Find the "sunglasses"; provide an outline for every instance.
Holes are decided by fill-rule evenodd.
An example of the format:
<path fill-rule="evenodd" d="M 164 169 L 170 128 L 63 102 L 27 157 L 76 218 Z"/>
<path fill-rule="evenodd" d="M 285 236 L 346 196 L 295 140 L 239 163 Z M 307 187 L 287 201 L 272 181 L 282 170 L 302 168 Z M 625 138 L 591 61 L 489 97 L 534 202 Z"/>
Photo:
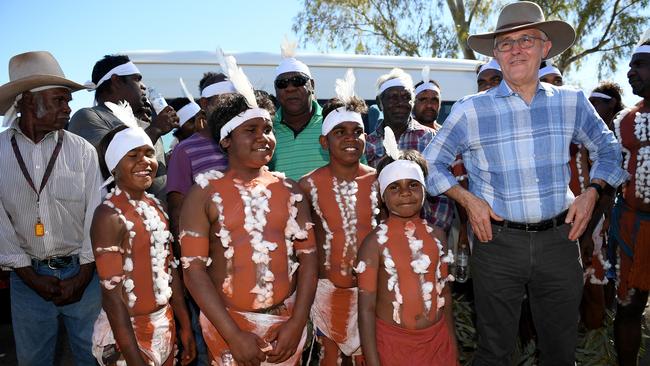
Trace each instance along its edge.
<path fill-rule="evenodd" d="M 290 83 L 293 87 L 303 87 L 309 80 L 309 78 L 299 75 L 297 75 L 292 77 L 281 79 L 276 79 L 274 83 L 276 88 L 280 89 L 284 89 L 288 87 Z"/>

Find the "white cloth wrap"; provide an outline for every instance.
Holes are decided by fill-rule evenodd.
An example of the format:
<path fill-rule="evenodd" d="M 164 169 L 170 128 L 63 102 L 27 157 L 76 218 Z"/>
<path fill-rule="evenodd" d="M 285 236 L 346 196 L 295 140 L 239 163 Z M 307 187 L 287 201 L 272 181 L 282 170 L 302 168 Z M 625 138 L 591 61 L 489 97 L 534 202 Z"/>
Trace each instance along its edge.
<path fill-rule="evenodd" d="M 562 76 L 562 74 L 558 68 L 552 65 L 549 65 L 542 68 L 539 70 L 538 77 L 541 78 L 545 76 L 550 74 L 554 74 Z"/>
<path fill-rule="evenodd" d="M 311 80 L 312 76 L 308 66 L 295 58 L 291 57 L 289 58 L 284 58 L 276 68 L 276 79 L 280 75 L 285 73 L 292 72 L 299 72 L 307 75 Z"/>
<path fill-rule="evenodd" d="M 316 294 L 311 310 L 311 318 L 315 327 L 327 337 L 337 343 L 338 347 L 345 355 L 350 356 L 360 353 L 360 339 L 358 327 L 358 287 L 346 288 L 338 288 L 328 279 L 319 279 L 317 287 Z M 337 304 L 337 313 L 333 308 L 333 299 L 336 292 L 352 292 L 351 301 L 347 304 Z M 341 329 L 335 329 L 332 319 L 347 316 L 345 320 L 345 339 L 342 343 L 334 339 L 342 336 L 338 333 Z M 339 312 L 347 307 L 345 314 Z"/>
<path fill-rule="evenodd" d="M 436 91 L 440 96 L 441 92 L 438 86 L 431 82 L 425 82 L 417 87 L 415 90 L 415 95 L 417 95 L 421 92 L 425 90 L 429 90 Z"/>
<path fill-rule="evenodd" d="M 324 120 L 322 126 L 322 135 L 325 136 L 335 127 L 341 123 L 346 122 L 355 122 L 363 128 L 363 122 L 361 114 L 352 111 L 348 111 L 344 105 L 330 112 Z"/>
<path fill-rule="evenodd" d="M 100 78 L 98 82 L 94 84 L 91 82 L 85 84 L 93 89 L 98 88 L 101 84 L 108 80 L 115 74 L 121 76 L 137 74 L 141 74 L 139 70 L 130 60 L 129 62 L 117 66 L 112 69 L 108 72 L 101 78 Z"/>
<path fill-rule="evenodd" d="M 594 97 L 594 98 L 611 99 L 612 99 L 612 97 L 603 93 L 597 92 L 591 92 L 590 96 L 588 97 L 590 98 Z"/>
<path fill-rule="evenodd" d="M 173 348 L 171 336 L 174 323 L 169 321 L 166 315 L 168 304 L 160 309 L 148 315 L 150 319 L 150 324 L 154 329 L 151 340 L 151 349 L 144 348 L 138 344 L 139 350 L 148 357 L 151 365 L 160 366 L 172 355 Z M 103 308 L 95 322 L 92 337 L 92 346 L 91 351 L 97 362 L 101 366 L 105 366 L 102 360 L 104 347 L 113 344 L 118 345 L 106 314 Z"/>
<path fill-rule="evenodd" d="M 107 148 L 105 156 L 105 161 L 108 168 L 109 172 L 113 171 L 119 163 L 122 158 L 131 150 L 138 147 L 146 145 L 155 148 L 150 138 L 141 127 L 131 127 L 116 133 Z"/>
<path fill-rule="evenodd" d="M 229 133 L 238 127 L 245 122 L 251 119 L 256 118 L 262 118 L 271 121 L 270 113 L 266 109 L 260 108 L 251 108 L 241 113 L 233 118 L 229 121 L 221 128 L 220 133 L 220 141 L 227 137 Z"/>
<path fill-rule="evenodd" d="M 213 96 L 231 93 L 237 93 L 235 88 L 231 81 L 226 80 L 224 81 L 218 82 L 210 85 L 204 88 L 201 93 L 201 97 L 205 98 L 209 98 Z"/>
<path fill-rule="evenodd" d="M 403 87 L 408 90 L 412 90 L 412 85 L 409 85 L 400 78 L 394 78 L 386 81 L 380 85 L 377 95 L 381 95 L 383 92 L 389 88 L 394 87 L 400 86 Z"/>
<path fill-rule="evenodd" d="M 634 54 L 645 53 L 650 53 L 650 45 L 642 45 L 634 49 L 633 55 Z"/>
<path fill-rule="evenodd" d="M 14 101 L 8 110 L 5 112 L 3 120 L 0 127 L 9 127 L 18 117 L 18 109 L 17 104 L 22 98 L 22 92 L 15 97 Z M 55 88 L 65 88 L 70 90 L 68 87 L 59 85 L 48 85 L 44 86 L 38 87 L 28 90 L 33 93 Z"/>
<path fill-rule="evenodd" d="M 480 75 L 483 71 L 488 70 L 494 70 L 501 71 L 501 70 L 500 66 L 496 60 L 496 59 L 493 58 L 487 63 L 481 66 L 478 73 Z"/>
<path fill-rule="evenodd" d="M 418 164 L 409 160 L 396 160 L 383 168 L 379 175 L 378 179 L 380 187 L 380 194 L 382 197 L 386 188 L 393 182 L 404 179 L 412 179 L 418 181 L 425 187 L 425 178 L 422 170 Z"/>
<path fill-rule="evenodd" d="M 201 109 L 199 105 L 193 101 L 192 101 L 181 108 L 177 111 L 177 115 L 179 118 L 179 127 L 182 127 L 187 121 L 195 116 Z"/>

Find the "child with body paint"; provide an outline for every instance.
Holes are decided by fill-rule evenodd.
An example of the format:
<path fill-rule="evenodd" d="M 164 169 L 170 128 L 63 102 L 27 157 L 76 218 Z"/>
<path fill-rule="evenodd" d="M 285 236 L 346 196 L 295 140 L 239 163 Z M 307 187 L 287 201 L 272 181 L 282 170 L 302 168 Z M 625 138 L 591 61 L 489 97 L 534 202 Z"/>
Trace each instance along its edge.
<path fill-rule="evenodd" d="M 214 137 L 228 155 L 229 167 L 224 173 L 211 171 L 197 177 L 197 184 L 190 191 L 184 202 L 180 218 L 180 238 L 184 279 L 191 294 L 201 310 L 200 321 L 212 365 L 295 365 L 299 361 L 306 338 L 306 326 L 317 283 L 317 257 L 309 207 L 298 184 L 265 168 L 274 153 L 275 141 L 271 119 L 273 106 L 269 98 L 255 95 L 247 79 L 232 57 L 222 58 L 222 68 L 238 92 L 223 96 L 210 115 L 208 122 Z"/>
<path fill-rule="evenodd" d="M 178 334 L 183 346 L 180 363 L 185 366 L 195 358 L 195 347 L 187 308 L 183 298 L 184 290 L 176 269 L 170 245 L 172 241 L 167 215 L 157 198 L 145 192 L 153 182 L 158 167 L 153 144 L 143 129 L 138 127 L 129 106 L 107 103 L 108 107 L 125 123 L 105 136 L 99 144 L 100 166 L 108 184 L 114 180 L 115 186 L 106 196 L 104 202 L 96 209 L 91 228 L 91 238 L 98 274 L 101 281 L 103 310 L 95 323 L 93 338 L 93 353 L 100 365 L 143 365 L 166 366 L 174 364 L 176 339 Z"/>
<path fill-rule="evenodd" d="M 358 291 L 356 278 L 353 268 L 361 241 L 377 224 L 379 195 L 375 169 L 361 163 L 365 145 L 365 135 L 361 113 L 365 113 L 367 109 L 364 101 L 354 96 L 354 75 L 350 68 L 343 79 L 336 80 L 337 97 L 329 101 L 323 108 L 324 121 L 319 143 L 329 154 L 329 163 L 303 177 L 299 182 L 311 205 L 314 220 L 319 262 L 319 280 L 311 315 L 321 348 L 319 365 L 348 365 L 352 357 L 358 365 L 362 359 L 358 329 L 357 307 Z"/>
<path fill-rule="evenodd" d="M 450 290 L 446 283 L 454 278 L 448 274 L 448 264 L 454 261 L 452 254 L 443 252 L 443 246 L 433 230 L 419 215 L 425 198 L 424 178 L 427 172 L 426 162 L 417 151 L 398 152 L 396 143 L 391 147 L 390 138 L 386 138 L 387 156 L 378 165 L 380 191 L 382 199 L 388 211 L 388 218 L 377 227 L 365 238 L 360 250 L 356 269 L 359 286 L 359 325 L 362 349 L 367 365 L 425 365 L 446 366 L 458 364 Z M 385 132 L 390 135 L 388 127 Z"/>

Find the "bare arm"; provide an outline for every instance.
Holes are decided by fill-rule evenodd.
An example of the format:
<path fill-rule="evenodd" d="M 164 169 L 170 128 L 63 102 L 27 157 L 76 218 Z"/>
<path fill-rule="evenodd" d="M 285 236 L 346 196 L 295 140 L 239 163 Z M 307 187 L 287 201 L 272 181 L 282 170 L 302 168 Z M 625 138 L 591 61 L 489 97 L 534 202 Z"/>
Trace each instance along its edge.
<path fill-rule="evenodd" d="M 177 321 L 177 332 L 183 346 L 183 350 L 180 357 L 181 363 L 183 366 L 189 364 L 196 356 L 196 347 L 192 331 L 190 318 L 184 295 L 184 288 L 179 275 L 179 271 L 175 268 L 171 268 L 172 282 L 171 280 L 172 294 L 170 301 L 175 317 Z"/>
<path fill-rule="evenodd" d="M 358 305 L 359 329 L 361 341 L 361 345 L 367 366 L 375 366 L 380 365 L 379 357 L 376 342 L 376 314 L 377 274 L 379 263 L 379 255 L 376 234 L 373 230 L 365 239 L 360 248 L 358 259 L 357 268 L 359 284 L 359 301 Z"/>
<path fill-rule="evenodd" d="M 126 229 L 114 211 L 106 206 L 100 204 L 95 213 L 91 228 L 91 239 L 96 258 L 97 269 L 101 280 L 109 280 L 115 276 L 123 276 L 122 261 L 122 254 L 118 251 L 106 251 L 105 248 L 116 247 L 121 248 L 121 244 L 126 234 Z M 113 287 L 102 285 L 102 306 L 107 315 L 115 339 L 124 358 L 128 365 L 145 366 L 146 362 L 141 355 L 132 325 L 129 312 L 123 298 L 123 280 L 119 280 Z"/>
<path fill-rule="evenodd" d="M 297 272 L 297 279 L 296 300 L 293 314 L 287 322 L 270 333 L 268 341 L 278 340 L 276 346 L 269 354 L 268 362 L 273 363 L 283 362 L 300 350 L 296 350 L 309 317 L 316 290 L 318 275 L 318 265 L 314 230 L 310 228 L 307 232 L 307 238 L 303 240 L 294 240 L 294 245 L 297 253 L 299 265 Z M 308 224 L 312 222 L 310 212 L 310 206 L 302 190 L 294 183 L 293 194 L 303 194 L 303 199 L 297 203 L 298 212 L 296 220 L 300 228 L 306 228 Z"/>

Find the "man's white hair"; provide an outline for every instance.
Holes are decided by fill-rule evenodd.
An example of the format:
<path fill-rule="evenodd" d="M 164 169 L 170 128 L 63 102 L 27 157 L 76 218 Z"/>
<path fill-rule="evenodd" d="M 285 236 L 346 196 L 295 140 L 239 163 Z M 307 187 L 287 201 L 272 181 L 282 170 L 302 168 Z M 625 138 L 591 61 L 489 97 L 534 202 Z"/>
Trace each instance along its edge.
<path fill-rule="evenodd" d="M 390 80 L 395 79 L 400 79 L 403 85 L 405 85 L 405 89 L 409 91 L 413 98 L 413 81 L 411 76 L 403 70 L 399 68 L 394 68 L 387 74 L 381 75 L 378 79 L 376 84 L 377 90 L 377 94 L 379 97 L 382 84 Z"/>

